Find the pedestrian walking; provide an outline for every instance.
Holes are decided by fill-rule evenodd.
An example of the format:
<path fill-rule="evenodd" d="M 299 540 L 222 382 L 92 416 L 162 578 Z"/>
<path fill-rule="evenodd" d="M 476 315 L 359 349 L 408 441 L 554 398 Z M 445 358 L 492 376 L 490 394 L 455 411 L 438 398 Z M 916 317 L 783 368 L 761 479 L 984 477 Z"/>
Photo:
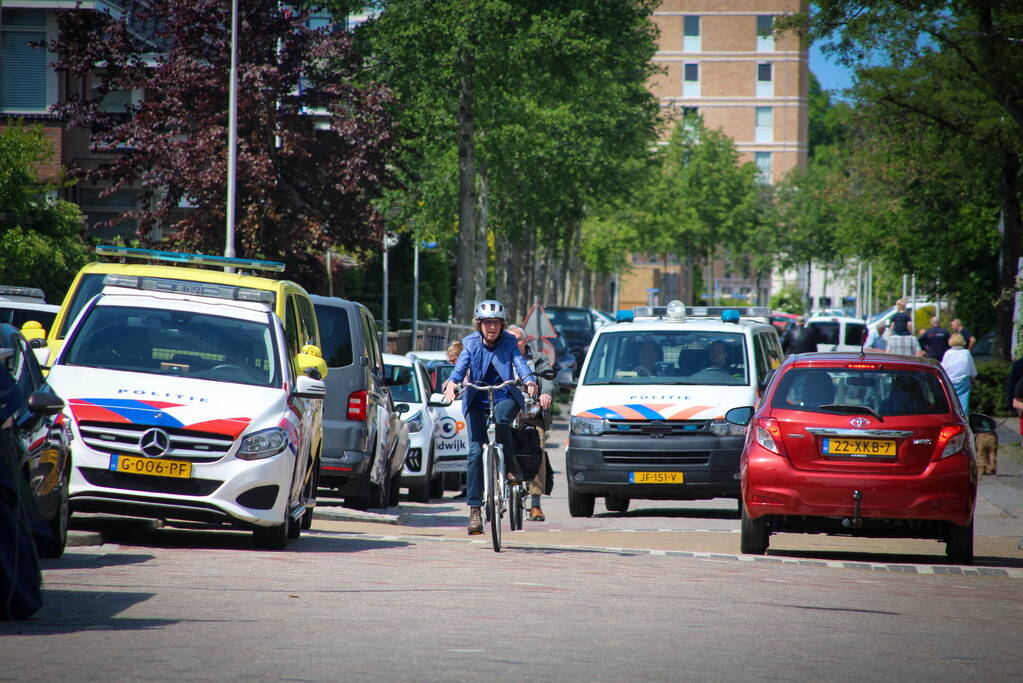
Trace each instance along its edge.
<path fill-rule="evenodd" d="M 787 349 L 787 353 L 794 354 L 816 352 L 819 339 L 815 327 L 806 323 L 805 317 L 800 317 L 797 321 L 796 329 L 794 332 L 794 338 Z"/>
<path fill-rule="evenodd" d="M 932 358 L 940 362 L 949 347 L 949 343 L 950 331 L 941 326 L 939 317 L 932 317 L 930 327 L 920 335 L 919 341 L 921 349 L 926 357 Z"/>
<path fill-rule="evenodd" d="M 913 333 L 913 324 L 911 315 L 906 310 L 906 300 L 901 298 L 896 301 L 896 311 L 893 315 L 891 321 L 891 334 L 895 336 L 911 336 Z"/>
<path fill-rule="evenodd" d="M 962 335 L 954 332 L 949 339 L 949 349 L 945 353 L 941 363 L 949 377 L 964 412 L 969 413 L 969 401 L 973 380 L 977 372 L 971 353 L 965 347 L 965 341 Z"/>
<path fill-rule="evenodd" d="M 966 350 L 970 351 L 976 342 L 976 338 L 971 333 L 968 329 L 964 327 L 960 319 L 956 318 L 949 323 L 949 330 L 951 334 L 959 333 L 963 336 Z"/>

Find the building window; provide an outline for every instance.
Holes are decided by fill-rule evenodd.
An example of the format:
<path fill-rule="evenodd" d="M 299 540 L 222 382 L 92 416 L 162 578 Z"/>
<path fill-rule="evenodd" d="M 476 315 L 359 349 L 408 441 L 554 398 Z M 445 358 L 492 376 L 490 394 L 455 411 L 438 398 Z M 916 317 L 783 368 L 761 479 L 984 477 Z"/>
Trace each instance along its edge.
<path fill-rule="evenodd" d="M 772 63 L 758 63 L 757 68 L 756 97 L 761 98 L 774 96 L 774 89 L 772 67 Z"/>
<path fill-rule="evenodd" d="M 48 96 L 48 53 L 43 47 L 33 47 L 33 43 L 47 41 L 46 12 L 41 10 L 15 9 L 3 9 L 0 14 L 0 110 L 12 112 L 46 112 L 49 106 Z"/>
<path fill-rule="evenodd" d="M 699 64 L 690 63 L 684 65 L 683 97 L 690 98 L 700 98 Z"/>
<path fill-rule="evenodd" d="M 757 15 L 757 52 L 775 52 L 775 45 L 773 30 L 773 17 L 769 15 Z"/>
<path fill-rule="evenodd" d="M 684 17 L 684 37 L 683 48 L 684 52 L 697 52 L 701 51 L 700 21 L 700 17 L 695 15 L 688 15 Z"/>
<path fill-rule="evenodd" d="M 773 142 L 773 109 L 770 107 L 756 107 L 755 114 L 755 143 L 768 143 Z"/>
<path fill-rule="evenodd" d="M 761 181 L 770 184 L 772 181 L 772 156 L 770 152 L 755 152 L 755 162 L 758 172 Z"/>
<path fill-rule="evenodd" d="M 697 123 L 699 116 L 699 110 L 697 107 L 685 106 L 681 108 L 683 128 L 687 131 L 695 131 L 697 127 Z"/>

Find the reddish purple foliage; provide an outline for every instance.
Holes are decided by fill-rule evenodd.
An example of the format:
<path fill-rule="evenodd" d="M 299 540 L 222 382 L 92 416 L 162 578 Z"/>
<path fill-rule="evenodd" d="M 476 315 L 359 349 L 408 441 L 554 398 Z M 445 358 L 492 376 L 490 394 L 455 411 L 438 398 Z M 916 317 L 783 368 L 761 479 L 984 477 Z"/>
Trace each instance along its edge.
<path fill-rule="evenodd" d="M 309 30 L 304 10 L 282 11 L 276 0 L 248 0 L 239 5 L 239 54 L 236 252 L 241 256 L 285 261 L 289 277 L 313 286 L 323 275 L 321 254 L 332 244 L 359 249 L 380 235 L 381 219 L 370 203 L 395 182 L 387 167 L 394 161 L 397 141 L 390 93 L 380 85 L 355 84 L 363 64 L 346 31 Z M 108 184 L 111 189 L 140 188 L 141 209 L 122 215 L 138 221 L 140 239 L 159 226 L 173 247 L 207 253 L 223 253 L 225 236 L 229 65 L 230 61 L 230 3 L 223 0 L 152 0 L 118 21 L 95 11 L 72 10 L 60 13 L 60 39 L 50 46 L 59 56 L 54 68 L 67 74 L 69 83 L 83 82 L 98 63 L 106 65 L 97 95 L 114 90 L 144 91 L 145 97 L 123 116 L 100 112 L 97 101 L 73 93 L 56 109 L 71 126 L 91 128 L 93 150 L 114 152 L 99 168 L 72 168 L 71 177 Z M 317 130 L 316 123 L 329 123 L 329 129 Z M 179 209 L 182 200 L 196 209 Z"/>

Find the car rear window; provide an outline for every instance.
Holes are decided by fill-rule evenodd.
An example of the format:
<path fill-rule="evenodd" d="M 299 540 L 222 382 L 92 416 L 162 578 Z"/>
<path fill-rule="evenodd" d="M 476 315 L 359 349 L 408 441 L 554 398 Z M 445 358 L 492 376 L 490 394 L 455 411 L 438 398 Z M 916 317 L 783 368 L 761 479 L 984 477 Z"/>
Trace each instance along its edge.
<path fill-rule="evenodd" d="M 349 314 L 347 309 L 335 306 L 318 304 L 314 306 L 318 324 L 323 356 L 329 368 L 345 367 L 353 363 L 353 347 L 349 322 Z"/>
<path fill-rule="evenodd" d="M 864 340 L 863 331 L 864 333 L 864 325 L 861 323 L 851 323 L 846 323 L 846 327 L 844 335 L 844 344 L 856 346 L 862 344 Z"/>
<path fill-rule="evenodd" d="M 771 404 L 773 408 L 825 413 L 858 413 L 869 414 L 868 410 L 857 411 L 855 407 L 865 407 L 882 417 L 904 415 L 946 414 L 950 411 L 948 399 L 938 374 L 923 370 L 893 369 L 812 368 L 793 368 L 784 374 L 773 394 Z"/>
<path fill-rule="evenodd" d="M 839 343 L 839 322 L 815 322 L 807 323 L 812 325 L 817 334 L 817 340 L 819 344 L 829 344 L 834 345 Z"/>
<path fill-rule="evenodd" d="M 29 321 L 35 321 L 40 323 L 45 330 L 49 330 L 56 315 L 56 312 L 0 306 L 0 323 L 7 323 L 19 328 Z"/>

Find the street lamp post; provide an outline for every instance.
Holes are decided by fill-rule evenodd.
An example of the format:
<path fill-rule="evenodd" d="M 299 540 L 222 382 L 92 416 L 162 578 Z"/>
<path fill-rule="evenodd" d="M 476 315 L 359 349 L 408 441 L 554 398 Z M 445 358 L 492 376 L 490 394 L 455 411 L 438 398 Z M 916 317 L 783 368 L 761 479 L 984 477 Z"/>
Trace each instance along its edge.
<path fill-rule="evenodd" d="M 232 0 L 231 19 L 231 49 L 229 91 L 228 153 L 227 186 L 226 227 L 225 257 L 233 258 L 236 254 L 235 247 L 235 199 L 236 177 L 237 135 L 237 77 L 238 67 L 237 63 L 238 39 L 238 0 Z M 226 267 L 227 272 L 233 272 L 234 268 Z"/>
<path fill-rule="evenodd" d="M 383 291 L 382 314 L 382 348 L 384 353 L 388 352 L 388 315 L 389 317 L 388 305 L 389 291 L 388 293 L 389 277 L 388 272 L 389 250 L 398 244 L 399 239 L 397 235 L 391 232 L 385 232 L 382 239 L 383 251 Z"/>
<path fill-rule="evenodd" d="M 414 239 L 414 281 L 413 300 L 411 350 L 417 350 L 418 340 L 418 315 L 419 281 L 419 248 L 432 249 L 438 247 L 437 242 L 433 241 L 427 242 L 420 242 Z"/>

